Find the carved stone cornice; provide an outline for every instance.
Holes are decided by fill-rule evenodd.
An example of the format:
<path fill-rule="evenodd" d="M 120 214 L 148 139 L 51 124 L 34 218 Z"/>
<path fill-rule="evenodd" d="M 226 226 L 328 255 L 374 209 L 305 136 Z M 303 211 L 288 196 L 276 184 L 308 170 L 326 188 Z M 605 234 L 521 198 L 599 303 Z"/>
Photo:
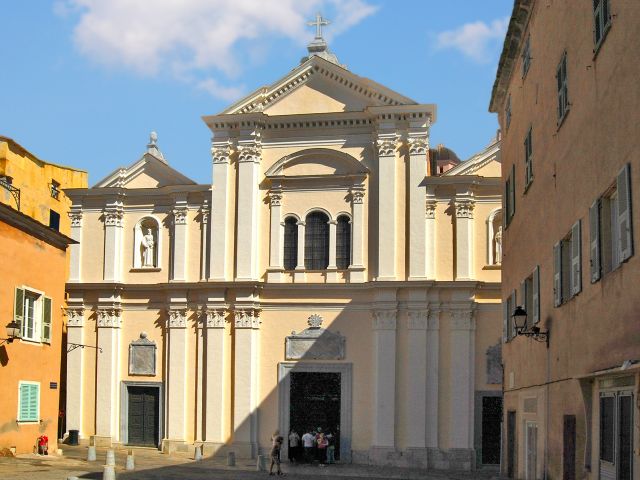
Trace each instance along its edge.
<path fill-rule="evenodd" d="M 378 137 L 375 142 L 375 146 L 379 157 L 391 157 L 395 156 L 395 153 L 398 146 L 398 142 L 396 136 L 392 137 Z"/>
<path fill-rule="evenodd" d="M 397 314 L 396 310 L 373 310 L 373 330 L 395 330 L 397 325 Z"/>
<path fill-rule="evenodd" d="M 104 222 L 105 226 L 110 227 L 122 227 L 123 223 L 124 213 L 121 207 L 117 207 L 113 209 L 108 209 L 104 211 Z"/>
<path fill-rule="evenodd" d="M 234 315 L 234 327 L 237 329 L 260 329 L 260 310 L 256 308 L 251 307 L 249 308 L 236 308 L 233 313 Z"/>
<path fill-rule="evenodd" d="M 429 309 L 422 309 L 418 310 L 408 310 L 408 330 L 426 330 L 428 327 L 428 319 Z"/>
<path fill-rule="evenodd" d="M 282 191 L 270 191 L 269 194 L 269 199 L 271 207 L 276 206 L 281 206 L 283 196 Z"/>
<path fill-rule="evenodd" d="M 202 319 L 203 327 L 208 328 L 225 328 L 225 319 L 227 311 L 227 307 L 204 307 L 202 310 Z"/>
<path fill-rule="evenodd" d="M 425 203 L 425 210 L 426 218 L 429 219 L 435 219 L 435 214 L 437 205 L 437 201 L 432 199 L 427 199 Z"/>
<path fill-rule="evenodd" d="M 247 162 L 260 163 L 262 147 L 260 142 L 254 142 L 238 146 L 238 162 L 241 163 Z"/>
<path fill-rule="evenodd" d="M 450 311 L 451 317 L 451 322 L 450 326 L 451 330 L 459 330 L 466 331 L 475 330 L 475 313 L 473 308 L 464 308 L 460 309 L 454 309 Z"/>
<path fill-rule="evenodd" d="M 232 143 L 229 141 L 225 142 L 219 143 L 212 143 L 211 151 L 212 159 L 214 164 L 228 164 L 230 161 Z"/>
<path fill-rule="evenodd" d="M 167 310 L 166 328 L 186 328 L 187 311 L 187 307 L 175 307 Z"/>
<path fill-rule="evenodd" d="M 362 204 L 364 199 L 365 193 L 364 187 L 353 187 L 350 192 L 351 194 L 351 199 L 353 204 Z"/>
<path fill-rule="evenodd" d="M 67 307 L 63 309 L 67 317 L 67 327 L 84 327 L 84 306 L 74 306 L 72 307 Z"/>
<path fill-rule="evenodd" d="M 71 227 L 74 228 L 81 227 L 82 225 L 82 221 L 83 215 L 82 211 L 69 211 L 68 215 L 71 221 Z"/>
<path fill-rule="evenodd" d="M 456 200 L 455 203 L 456 218 L 466 218 L 473 219 L 473 211 L 475 207 L 475 202 L 471 200 Z"/>
<path fill-rule="evenodd" d="M 418 136 L 412 136 L 410 135 L 407 139 L 407 143 L 410 155 L 426 155 L 429 149 L 428 136 L 424 135 Z"/>
<path fill-rule="evenodd" d="M 175 207 L 173 210 L 173 220 L 175 225 L 186 225 L 187 223 L 187 217 L 188 209 L 185 207 Z"/>
<path fill-rule="evenodd" d="M 120 306 L 113 306 L 111 307 L 98 307 L 97 314 L 97 328 L 120 328 L 122 323 L 122 310 Z"/>

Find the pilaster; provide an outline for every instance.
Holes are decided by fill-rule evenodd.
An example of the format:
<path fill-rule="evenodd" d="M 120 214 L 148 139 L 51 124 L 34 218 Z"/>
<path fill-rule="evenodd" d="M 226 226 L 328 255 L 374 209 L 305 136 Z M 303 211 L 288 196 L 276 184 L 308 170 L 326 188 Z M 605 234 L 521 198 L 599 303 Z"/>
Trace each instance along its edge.
<path fill-rule="evenodd" d="M 233 203 L 230 198 L 230 161 L 232 144 L 229 138 L 221 140 L 213 140 L 211 149 L 213 177 L 211 199 L 211 222 L 209 230 L 209 267 L 208 278 L 218 281 L 228 280 L 227 257 L 231 252 L 229 247 L 231 231 L 229 223 Z"/>
<path fill-rule="evenodd" d="M 451 309 L 450 330 L 450 348 L 451 376 L 450 380 L 451 406 L 450 448 L 472 449 L 473 445 L 474 365 L 475 343 L 475 332 L 474 305 Z"/>
<path fill-rule="evenodd" d="M 428 420 L 426 408 L 427 378 L 427 370 L 430 366 L 427 361 L 427 343 L 428 309 L 413 309 L 407 312 L 408 320 L 407 326 L 408 334 L 408 357 L 407 366 L 409 379 L 406 398 L 407 438 L 407 447 L 414 449 L 426 449 L 426 427 Z"/>
<path fill-rule="evenodd" d="M 352 283 L 361 283 L 365 281 L 364 266 L 363 262 L 364 254 L 364 199 L 365 193 L 364 186 L 359 185 L 352 188 L 350 192 L 351 196 L 352 222 L 352 253 L 351 264 L 349 267 L 349 281 Z"/>
<path fill-rule="evenodd" d="M 187 338 L 187 309 L 185 304 L 174 304 L 167 310 L 166 325 L 167 348 L 166 355 L 166 400 L 165 404 L 166 424 L 166 431 L 163 443 L 163 451 L 172 452 L 178 445 L 184 444 L 186 437 L 186 380 L 187 374 L 186 370 Z"/>
<path fill-rule="evenodd" d="M 427 221 L 425 207 L 425 192 L 423 183 L 427 173 L 427 157 L 429 149 L 428 133 L 425 128 L 410 132 L 407 141 L 409 154 L 408 191 L 408 224 L 409 247 L 408 251 L 409 263 L 409 280 L 423 280 L 427 278 L 426 239 Z"/>
<path fill-rule="evenodd" d="M 378 272 L 377 279 L 381 281 L 396 280 L 397 226 L 397 219 L 398 215 L 396 204 L 397 183 L 396 175 L 397 149 L 398 137 L 395 131 L 388 133 L 379 133 L 375 144 L 378 156 Z"/>
<path fill-rule="evenodd" d="M 437 202 L 432 191 L 427 190 L 427 194 L 425 204 L 425 240 L 424 244 L 425 258 L 425 275 L 427 279 L 432 280 L 436 279 L 436 265 L 435 261 L 437 248 L 436 235 L 436 214 Z"/>
<path fill-rule="evenodd" d="M 172 281 L 185 281 L 187 272 L 188 238 L 188 214 L 187 201 L 186 196 L 177 199 L 173 210 L 173 227 L 174 227 L 172 264 Z"/>
<path fill-rule="evenodd" d="M 437 448 L 438 444 L 439 424 L 438 426 L 439 414 L 439 374 L 440 312 L 439 307 L 430 305 L 428 315 L 427 340 L 426 350 L 427 354 L 426 385 L 426 418 L 428 419 L 426 427 L 426 444 L 427 448 Z"/>
<path fill-rule="evenodd" d="M 105 208 L 104 214 L 105 236 L 104 257 L 103 280 L 110 282 L 117 282 L 121 281 L 122 239 L 124 210 L 122 202 L 118 201 L 110 204 Z"/>
<path fill-rule="evenodd" d="M 115 302 L 108 305 L 98 307 L 97 316 L 97 334 L 98 338 L 97 345 L 98 349 L 96 371 L 96 436 L 101 444 L 107 444 L 118 440 L 119 398 L 120 346 L 120 330 L 122 322 L 122 310 L 119 302 Z"/>
<path fill-rule="evenodd" d="M 473 212 L 475 205 L 473 198 L 469 193 L 461 196 L 456 196 L 455 201 L 456 223 L 456 280 L 470 280 L 474 278 L 474 272 L 473 263 L 474 256 L 473 217 Z"/>
<path fill-rule="evenodd" d="M 260 310 L 252 306 L 236 306 L 234 313 L 234 334 L 235 338 L 234 359 L 234 429 L 233 444 L 241 457 L 252 458 L 257 454 L 258 442 L 258 430 L 257 415 L 259 378 L 258 374 L 259 358 L 259 346 Z"/>
<path fill-rule="evenodd" d="M 210 211 L 209 208 L 208 200 L 205 199 L 200 209 L 201 238 L 201 248 L 200 279 L 202 282 L 208 278 L 208 227 Z"/>
<path fill-rule="evenodd" d="M 69 276 L 69 283 L 75 283 L 81 281 L 82 240 L 81 236 L 82 232 L 82 223 L 83 213 L 79 206 L 72 206 L 71 210 L 68 214 L 71 220 L 71 226 L 70 237 L 79 243 L 69 245 L 69 259 L 70 263 Z"/>
<path fill-rule="evenodd" d="M 283 196 L 281 190 L 274 189 L 269 192 L 270 210 L 270 245 L 269 268 L 267 272 L 267 280 L 270 282 L 282 282 L 284 278 L 283 254 L 284 250 L 284 227 L 282 221 L 282 202 Z"/>
<path fill-rule="evenodd" d="M 297 225 L 298 227 L 298 233 L 297 264 L 294 273 L 294 283 L 300 283 L 305 281 L 305 263 L 304 265 L 305 227 L 306 225 L 304 221 L 298 221 Z"/>
<path fill-rule="evenodd" d="M 66 356 L 66 430 L 78 430 L 80 437 L 84 436 L 82 420 L 83 406 L 83 384 L 84 348 L 72 348 L 71 344 L 84 345 L 84 305 L 72 305 L 65 309 L 67 320 L 67 342 L 68 346 Z"/>
<path fill-rule="evenodd" d="M 329 283 L 335 283 L 338 279 L 338 275 L 336 262 L 337 224 L 337 220 L 329 220 L 329 263 L 327 267 L 326 281 Z"/>
<path fill-rule="evenodd" d="M 207 443 L 211 443 L 220 446 L 226 441 L 224 421 L 227 409 L 224 383 L 225 335 L 225 324 L 227 309 L 227 305 L 207 305 L 204 309 L 201 317 L 202 327 L 205 333 L 205 344 L 204 349 L 205 355 L 204 406 L 203 410 L 204 416 L 204 429 L 203 440 Z"/>
<path fill-rule="evenodd" d="M 374 378 L 373 407 L 373 430 L 372 449 L 395 449 L 395 425 L 396 363 L 396 335 L 397 313 L 395 309 L 379 309 L 373 311 L 373 340 L 374 362 L 373 366 Z"/>

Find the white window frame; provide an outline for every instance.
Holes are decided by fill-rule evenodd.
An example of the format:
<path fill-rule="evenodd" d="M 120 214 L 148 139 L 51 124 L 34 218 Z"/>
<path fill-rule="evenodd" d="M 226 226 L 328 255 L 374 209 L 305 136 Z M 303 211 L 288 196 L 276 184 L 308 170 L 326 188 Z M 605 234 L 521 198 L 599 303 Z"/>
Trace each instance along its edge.
<path fill-rule="evenodd" d="M 554 265 L 554 306 L 557 307 L 567 302 L 580 293 L 582 289 L 582 231 L 581 220 L 577 220 L 564 238 L 554 245 L 553 263 Z"/>
<path fill-rule="evenodd" d="M 611 6 L 609 0 L 598 0 L 598 4 L 594 6 L 593 14 L 594 26 L 593 34 L 595 47 L 593 52 L 597 52 L 602 44 L 611 26 Z M 607 4 L 607 16 L 603 15 L 604 5 Z M 599 26 L 600 32 L 600 37 L 597 36 L 597 30 Z"/>
<path fill-rule="evenodd" d="M 22 381 L 22 380 L 18 382 L 18 393 L 17 412 L 16 417 L 17 421 L 21 424 L 36 424 L 40 422 L 41 385 L 40 382 L 32 381 Z M 37 409 L 36 420 L 22 420 L 20 416 L 21 405 L 22 401 L 21 392 L 21 385 L 33 385 L 37 386 Z"/>
<path fill-rule="evenodd" d="M 53 326 L 53 300 L 42 291 L 24 285 L 20 285 L 15 288 L 20 289 L 24 292 L 23 298 L 21 324 L 21 342 L 30 343 L 45 343 L 50 344 L 53 333 L 52 324 Z M 33 326 L 32 335 L 27 335 L 27 299 L 30 297 L 35 297 L 33 312 Z M 43 319 L 45 298 L 49 300 L 50 305 L 49 339 L 43 338 L 44 318 Z M 14 320 L 16 320 L 16 307 L 14 304 Z"/>

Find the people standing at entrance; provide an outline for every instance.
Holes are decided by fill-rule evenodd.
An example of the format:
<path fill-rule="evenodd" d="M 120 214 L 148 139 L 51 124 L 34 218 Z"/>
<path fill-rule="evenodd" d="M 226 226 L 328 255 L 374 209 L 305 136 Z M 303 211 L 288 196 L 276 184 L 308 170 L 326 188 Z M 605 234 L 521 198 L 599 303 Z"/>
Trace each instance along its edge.
<path fill-rule="evenodd" d="M 280 465 L 280 452 L 284 437 L 280 436 L 279 430 L 276 430 L 272 436 L 271 462 L 269 471 L 269 475 L 274 475 L 273 470 L 274 464 L 277 465 L 277 475 L 283 475 Z"/>
<path fill-rule="evenodd" d="M 309 463 L 313 463 L 313 453 L 314 449 L 315 441 L 314 435 L 308 430 L 302 437 L 302 441 L 304 450 L 304 458 L 305 462 Z"/>
<path fill-rule="evenodd" d="M 299 453 L 300 437 L 295 430 L 291 430 L 288 439 L 289 443 L 288 454 L 289 462 L 294 463 L 299 461 L 300 457 Z"/>
<path fill-rule="evenodd" d="M 326 436 L 327 442 L 328 440 L 327 455 L 327 463 L 330 464 L 334 464 L 335 462 L 335 436 L 330 432 L 328 432 Z"/>
<path fill-rule="evenodd" d="M 317 448 L 317 459 L 320 465 L 323 467 L 326 461 L 326 456 L 328 444 L 328 441 L 324 434 L 320 431 L 317 436 L 316 440 Z"/>

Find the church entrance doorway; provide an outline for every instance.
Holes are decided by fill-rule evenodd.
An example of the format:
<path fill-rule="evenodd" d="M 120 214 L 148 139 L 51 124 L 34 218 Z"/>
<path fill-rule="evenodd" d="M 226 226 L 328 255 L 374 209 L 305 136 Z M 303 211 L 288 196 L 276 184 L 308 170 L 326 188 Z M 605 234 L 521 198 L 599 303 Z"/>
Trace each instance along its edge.
<path fill-rule="evenodd" d="M 156 446 L 159 432 L 159 389 L 152 387 L 130 386 L 128 394 L 128 445 L 152 446 Z"/>
<path fill-rule="evenodd" d="M 290 428 L 300 435 L 309 431 L 317 432 L 320 427 L 325 434 L 330 432 L 335 440 L 335 454 L 336 460 L 340 460 L 340 414 L 341 392 L 341 374 L 337 372 L 291 372 L 290 377 Z"/>
<path fill-rule="evenodd" d="M 329 431 L 336 436 L 335 451 L 335 459 L 344 462 L 351 462 L 352 402 L 352 364 L 346 363 L 281 362 L 279 366 L 279 384 L 278 388 L 279 404 L 279 429 L 286 440 L 292 428 L 301 436 L 306 431 L 320 427 L 325 432 Z M 286 458 L 288 454 L 288 442 L 284 441 L 282 457 Z"/>

